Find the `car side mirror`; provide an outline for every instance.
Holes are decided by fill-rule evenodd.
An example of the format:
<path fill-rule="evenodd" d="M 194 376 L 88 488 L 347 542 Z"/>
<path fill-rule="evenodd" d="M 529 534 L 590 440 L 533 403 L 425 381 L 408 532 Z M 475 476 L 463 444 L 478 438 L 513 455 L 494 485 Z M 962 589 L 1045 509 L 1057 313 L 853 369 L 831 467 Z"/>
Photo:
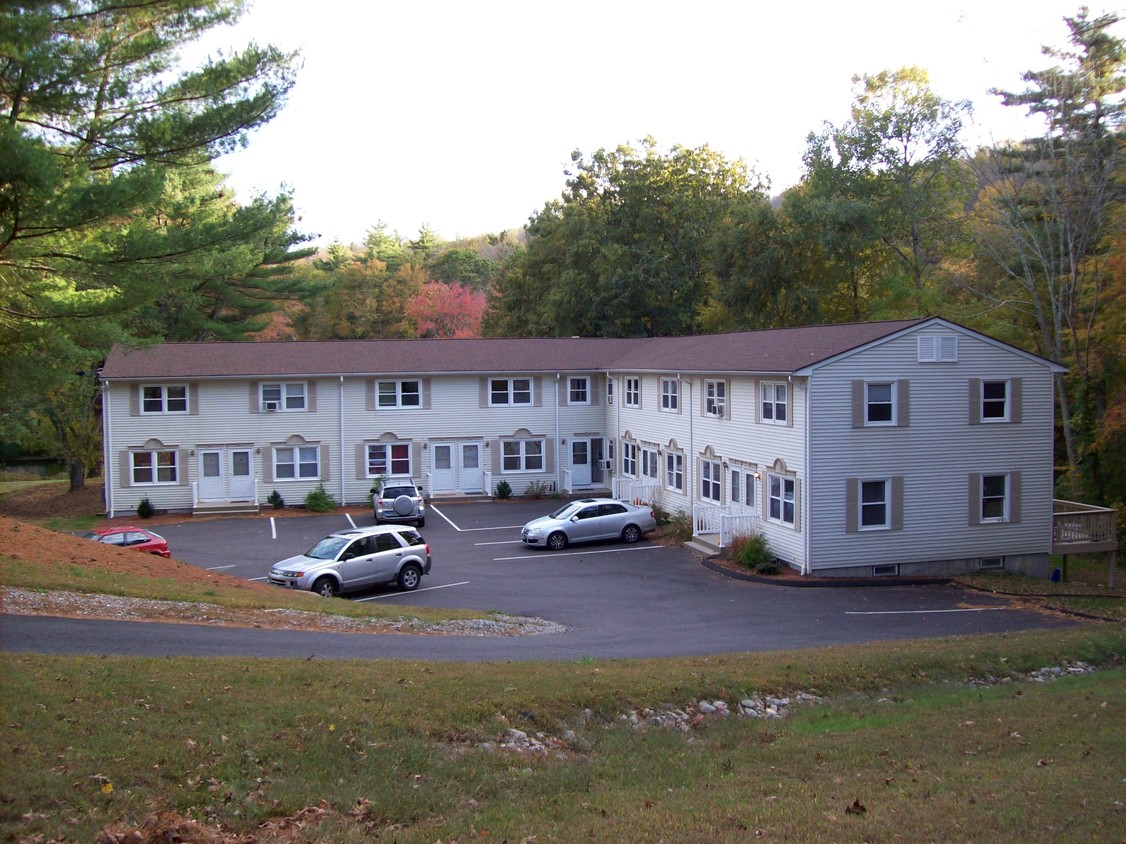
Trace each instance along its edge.
<path fill-rule="evenodd" d="M 352 552 L 348 551 L 342 556 L 341 561 L 347 561 L 354 558 L 356 555 Z"/>

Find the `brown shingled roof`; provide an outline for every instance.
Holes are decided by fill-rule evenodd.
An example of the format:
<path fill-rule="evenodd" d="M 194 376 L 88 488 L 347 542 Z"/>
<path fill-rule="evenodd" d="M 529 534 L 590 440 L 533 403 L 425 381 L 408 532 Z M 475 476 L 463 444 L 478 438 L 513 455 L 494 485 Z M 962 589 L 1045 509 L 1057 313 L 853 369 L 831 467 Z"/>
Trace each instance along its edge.
<path fill-rule="evenodd" d="M 492 373 L 614 370 L 623 371 L 740 372 L 789 373 L 920 323 L 919 319 L 816 326 L 709 335 L 628 339 L 594 338 L 521 338 L 459 339 L 171 343 L 142 348 L 114 347 L 105 364 L 101 377 L 111 379 L 300 376 L 358 374 Z"/>

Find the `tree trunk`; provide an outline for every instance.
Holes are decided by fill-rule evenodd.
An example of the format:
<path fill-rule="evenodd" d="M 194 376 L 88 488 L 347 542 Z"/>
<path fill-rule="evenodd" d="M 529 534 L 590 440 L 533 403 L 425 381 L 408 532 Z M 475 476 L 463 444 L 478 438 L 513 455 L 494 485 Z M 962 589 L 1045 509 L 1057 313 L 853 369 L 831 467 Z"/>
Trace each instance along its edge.
<path fill-rule="evenodd" d="M 70 484 L 70 491 L 74 492 L 84 488 L 86 477 L 86 467 L 84 463 L 80 461 L 71 461 L 68 465 L 69 478 Z"/>

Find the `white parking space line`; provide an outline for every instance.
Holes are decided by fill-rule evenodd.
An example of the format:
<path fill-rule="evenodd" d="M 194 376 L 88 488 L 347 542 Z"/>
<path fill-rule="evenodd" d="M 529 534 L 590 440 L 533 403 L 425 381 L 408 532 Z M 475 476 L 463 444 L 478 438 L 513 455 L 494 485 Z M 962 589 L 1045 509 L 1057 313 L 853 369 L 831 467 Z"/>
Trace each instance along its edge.
<path fill-rule="evenodd" d="M 506 540 L 504 541 L 480 542 L 473 543 L 475 547 L 489 546 L 504 545 L 521 545 L 523 544 L 521 540 Z"/>
<path fill-rule="evenodd" d="M 216 571 L 228 569 L 236 567 L 232 564 L 228 565 L 208 567 L 206 570 L 211 571 Z"/>
<path fill-rule="evenodd" d="M 975 612 L 998 611 L 1005 611 L 1011 609 L 1010 607 L 982 607 L 980 608 L 964 608 L 948 609 L 926 610 L 902 611 L 847 611 L 843 614 L 850 615 L 884 615 L 907 614 L 930 614 Z"/>
<path fill-rule="evenodd" d="M 504 561 L 530 559 L 536 558 L 541 559 L 554 559 L 559 557 L 585 555 L 626 553 L 631 551 L 658 550 L 667 547 L 658 545 L 647 545 L 645 546 L 600 550 L 564 552 L 555 552 L 544 550 L 525 555 L 506 557 L 493 558 L 493 561 Z"/>
<path fill-rule="evenodd" d="M 251 581 L 264 581 L 268 579 L 266 576 L 258 577 L 248 579 Z"/>
<path fill-rule="evenodd" d="M 456 532 L 473 532 L 503 530 L 519 530 L 524 525 L 516 525 L 492 527 L 464 528 L 459 526 L 441 511 L 438 507 L 431 505 L 431 511 L 435 512 L 449 524 Z"/>
<path fill-rule="evenodd" d="M 413 593 L 396 592 L 383 595 L 378 595 L 360 599 L 355 599 L 354 602 L 363 602 L 383 599 L 405 594 L 412 594 L 463 585 L 468 585 L 469 581 L 463 581 L 439 586 L 415 589 Z"/>

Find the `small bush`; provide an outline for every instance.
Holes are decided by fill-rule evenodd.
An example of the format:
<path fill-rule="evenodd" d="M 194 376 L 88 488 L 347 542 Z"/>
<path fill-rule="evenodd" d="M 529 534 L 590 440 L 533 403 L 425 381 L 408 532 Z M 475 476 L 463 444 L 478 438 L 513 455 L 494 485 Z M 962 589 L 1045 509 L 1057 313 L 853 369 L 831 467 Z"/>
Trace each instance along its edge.
<path fill-rule="evenodd" d="M 526 491 L 527 496 L 534 499 L 542 499 L 549 493 L 549 484 L 542 481 L 535 481 L 528 484 Z"/>
<path fill-rule="evenodd" d="M 322 482 L 317 487 L 309 492 L 305 498 L 305 508 L 314 512 L 329 512 L 333 510 L 337 507 L 337 503 L 333 497 L 327 493 Z"/>
<path fill-rule="evenodd" d="M 651 508 L 653 512 L 656 523 L 660 528 L 668 524 L 671 518 L 669 513 L 659 506 L 654 504 Z M 636 499 L 633 503 L 642 507 L 646 502 L 640 499 Z"/>
<path fill-rule="evenodd" d="M 727 556 L 749 570 L 761 574 L 767 575 L 778 574 L 781 569 L 770 550 L 765 536 L 758 534 L 734 536 L 727 549 Z"/>
<path fill-rule="evenodd" d="M 496 486 L 496 496 L 498 499 L 505 500 L 512 496 L 512 489 L 509 483 L 504 480 L 500 480 Z"/>
<path fill-rule="evenodd" d="M 668 516 L 667 521 L 664 527 L 664 535 L 681 542 L 687 542 L 692 538 L 693 532 L 693 527 L 691 514 L 683 510 L 681 510 Z"/>
<path fill-rule="evenodd" d="M 283 508 L 285 504 L 284 500 L 280 493 L 275 489 L 267 498 L 267 502 L 272 505 L 273 508 L 279 510 Z"/>
<path fill-rule="evenodd" d="M 137 506 L 136 511 L 138 516 L 143 519 L 147 519 L 152 518 L 155 514 L 155 509 L 148 497 L 144 497 Z"/>

